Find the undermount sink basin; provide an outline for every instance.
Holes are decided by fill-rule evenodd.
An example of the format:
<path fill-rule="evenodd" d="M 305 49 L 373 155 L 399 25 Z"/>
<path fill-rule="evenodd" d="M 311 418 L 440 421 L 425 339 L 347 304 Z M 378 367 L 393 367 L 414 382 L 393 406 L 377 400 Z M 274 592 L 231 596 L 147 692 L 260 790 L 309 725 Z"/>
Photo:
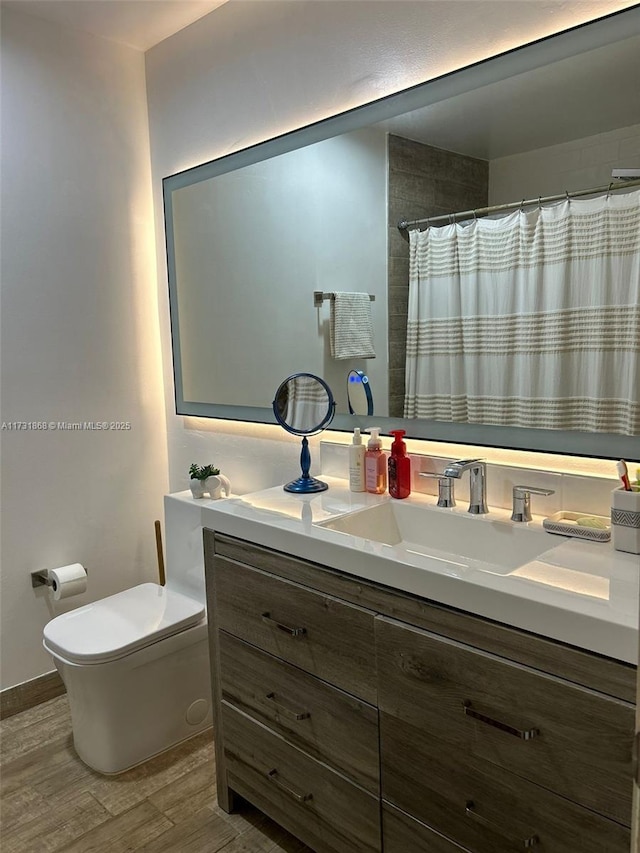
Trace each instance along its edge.
<path fill-rule="evenodd" d="M 538 558 L 545 552 L 559 544 L 564 539 L 541 530 L 499 520 L 492 520 L 490 515 L 472 516 L 449 510 L 391 501 L 344 515 L 325 522 L 320 522 L 318 526 L 392 547 L 399 547 L 411 554 L 418 554 L 463 568 L 477 568 L 502 574 L 506 574 Z"/>

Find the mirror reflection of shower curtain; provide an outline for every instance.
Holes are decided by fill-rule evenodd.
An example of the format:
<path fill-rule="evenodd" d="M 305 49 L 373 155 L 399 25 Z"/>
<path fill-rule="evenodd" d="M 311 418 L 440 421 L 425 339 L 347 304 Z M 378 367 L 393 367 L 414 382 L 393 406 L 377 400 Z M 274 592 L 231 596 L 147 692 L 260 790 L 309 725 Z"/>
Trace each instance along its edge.
<path fill-rule="evenodd" d="M 580 430 L 640 435 L 640 190 L 623 194 L 572 200 L 532 210 L 518 210 L 500 219 L 481 219 L 410 233 L 410 271 L 406 371 L 405 417 L 550 429 Z"/>
<path fill-rule="evenodd" d="M 328 403 L 328 396 L 324 387 L 313 376 L 294 376 L 287 384 L 288 395 L 286 405 L 284 420 L 299 432 L 314 432 L 326 416 Z"/>

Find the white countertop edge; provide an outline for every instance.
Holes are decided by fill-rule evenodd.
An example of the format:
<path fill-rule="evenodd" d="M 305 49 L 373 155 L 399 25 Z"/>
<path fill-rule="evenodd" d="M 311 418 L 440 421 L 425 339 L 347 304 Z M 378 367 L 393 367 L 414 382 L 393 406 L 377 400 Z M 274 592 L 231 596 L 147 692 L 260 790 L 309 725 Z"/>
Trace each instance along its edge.
<path fill-rule="evenodd" d="M 290 495 L 277 488 L 233 499 L 193 501 L 201 506 L 201 522 L 205 527 L 338 570 L 347 574 L 417 595 L 431 601 L 621 661 L 636 664 L 638 654 L 638 588 L 640 577 L 640 557 L 613 551 L 611 544 L 582 542 L 576 546 L 596 561 L 601 552 L 609 575 L 603 574 L 609 584 L 621 584 L 618 597 L 622 604 L 621 610 L 583 595 L 545 588 L 526 579 L 488 575 L 480 572 L 471 577 L 454 577 L 390 558 L 353 545 L 353 537 L 319 528 L 311 521 L 327 519 L 389 498 L 349 493 L 343 481 L 325 477 L 333 494 L 325 492 L 318 496 Z M 433 497 L 420 495 L 408 499 L 420 503 L 433 502 Z M 305 507 L 306 518 L 289 514 Z M 271 501 L 283 511 L 272 511 L 267 508 Z M 557 551 L 559 556 L 565 551 L 575 560 L 573 552 L 565 548 Z M 175 497 L 192 500 L 190 493 L 181 493 Z M 561 558 L 556 557 L 555 565 L 561 565 Z"/>

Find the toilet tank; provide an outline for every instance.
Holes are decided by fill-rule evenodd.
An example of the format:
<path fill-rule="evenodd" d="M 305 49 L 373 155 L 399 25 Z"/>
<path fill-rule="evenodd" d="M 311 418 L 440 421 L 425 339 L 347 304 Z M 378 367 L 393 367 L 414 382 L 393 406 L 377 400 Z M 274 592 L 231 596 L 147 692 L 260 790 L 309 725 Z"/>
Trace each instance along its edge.
<path fill-rule="evenodd" d="M 206 598 L 204 568 L 203 539 L 201 520 L 201 502 L 194 499 L 189 491 L 164 496 L 164 510 L 165 522 L 164 529 L 166 585 L 170 588 L 206 604 Z"/>

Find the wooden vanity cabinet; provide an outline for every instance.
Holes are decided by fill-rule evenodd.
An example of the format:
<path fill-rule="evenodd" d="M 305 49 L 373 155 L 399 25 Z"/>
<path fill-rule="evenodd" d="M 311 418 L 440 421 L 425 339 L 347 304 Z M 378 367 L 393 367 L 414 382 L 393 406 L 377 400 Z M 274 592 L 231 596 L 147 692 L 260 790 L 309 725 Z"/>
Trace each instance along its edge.
<path fill-rule="evenodd" d="M 234 792 L 248 799 L 319 853 L 502 853 L 529 848 L 552 853 L 628 853 L 630 843 L 631 753 L 634 723 L 635 667 L 504 626 L 266 548 L 204 530 L 219 802 L 224 809 L 232 809 Z"/>
<path fill-rule="evenodd" d="M 230 811 L 234 792 L 249 800 L 319 853 L 378 853 L 381 849 L 378 722 L 375 656 L 374 612 L 264 570 L 263 552 L 222 537 L 205 537 L 207 569 L 207 589 L 215 711 L 214 718 L 219 803 Z"/>

